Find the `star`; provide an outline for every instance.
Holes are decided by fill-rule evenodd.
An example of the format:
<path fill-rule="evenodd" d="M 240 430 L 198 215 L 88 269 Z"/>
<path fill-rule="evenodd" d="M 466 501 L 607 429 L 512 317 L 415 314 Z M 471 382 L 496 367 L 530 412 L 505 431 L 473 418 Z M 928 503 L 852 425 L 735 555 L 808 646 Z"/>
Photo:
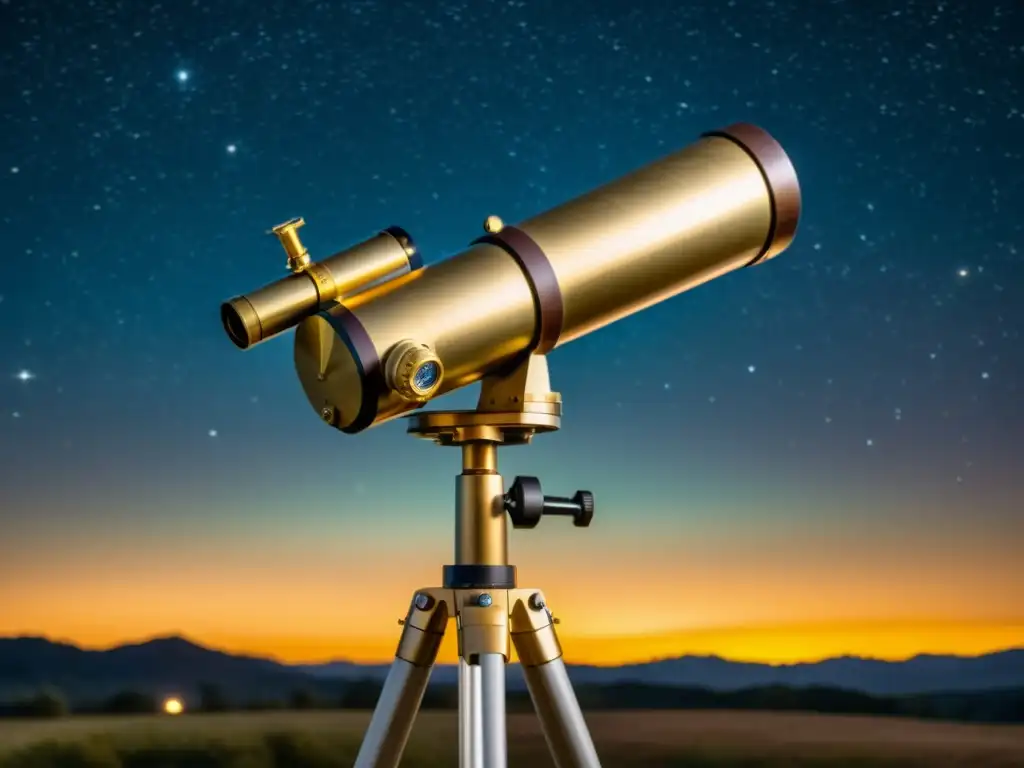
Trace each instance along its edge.
<path fill-rule="evenodd" d="M 27 382 L 32 380 L 37 377 L 30 371 L 26 369 L 21 369 L 14 377 L 23 382 Z"/>
<path fill-rule="evenodd" d="M 233 143 L 226 145 L 226 152 L 229 154 L 235 154 L 237 151 L 237 145 Z"/>
<path fill-rule="evenodd" d="M 964 278 L 966 278 L 969 274 L 969 270 L 965 268 L 960 268 L 957 273 L 959 277 Z"/>
<path fill-rule="evenodd" d="M 179 83 L 186 83 L 190 78 L 190 73 L 186 70 L 178 70 L 176 74 L 176 78 Z"/>
<path fill-rule="evenodd" d="M 214 438 L 218 436 L 218 431 L 215 429 L 212 429 L 208 430 L 208 436 L 212 438 Z"/>
<path fill-rule="evenodd" d="M 873 439 L 869 438 L 866 441 L 866 445 L 871 448 L 874 444 L 874 443 Z"/>
<path fill-rule="evenodd" d="M 983 379 L 988 379 L 990 376 L 988 372 L 982 372 L 981 377 Z"/>
<path fill-rule="evenodd" d="M 19 411 L 13 411 L 12 414 L 12 418 L 17 419 L 21 417 L 21 415 Z"/>
<path fill-rule="evenodd" d="M 756 371 L 756 366 L 750 364 L 747 368 L 748 372 L 753 373 Z"/>

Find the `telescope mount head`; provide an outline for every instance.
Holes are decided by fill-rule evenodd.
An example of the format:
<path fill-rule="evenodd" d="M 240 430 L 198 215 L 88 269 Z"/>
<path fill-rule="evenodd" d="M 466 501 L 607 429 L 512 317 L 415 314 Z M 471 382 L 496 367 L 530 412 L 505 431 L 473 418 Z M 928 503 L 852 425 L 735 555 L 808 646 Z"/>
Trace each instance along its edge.
<path fill-rule="evenodd" d="M 486 443 L 506 445 L 521 445 L 530 443 L 534 435 L 559 430 L 562 411 L 562 396 L 551 389 L 547 357 L 530 353 L 509 369 L 483 378 L 476 409 L 463 411 L 418 411 L 408 417 L 407 433 L 446 446 L 459 446 L 471 443 Z"/>

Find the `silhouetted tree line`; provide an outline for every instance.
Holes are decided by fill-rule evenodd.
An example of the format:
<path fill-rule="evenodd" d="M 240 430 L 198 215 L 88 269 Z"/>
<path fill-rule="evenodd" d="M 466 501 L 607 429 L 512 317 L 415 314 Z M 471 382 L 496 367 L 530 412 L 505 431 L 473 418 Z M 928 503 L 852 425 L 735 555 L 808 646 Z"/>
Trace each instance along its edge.
<path fill-rule="evenodd" d="M 822 713 L 880 715 L 995 723 L 1024 723 L 1024 688 L 970 693 L 931 694 L 912 696 L 876 696 L 838 688 L 770 686 L 727 692 L 706 689 L 633 684 L 577 686 L 576 691 L 583 710 L 669 709 L 809 711 Z M 344 709 L 373 709 L 383 684 L 371 678 L 348 682 L 337 696 L 327 696 L 315 689 L 295 688 L 285 700 L 259 699 L 232 701 L 218 685 L 204 683 L 198 687 L 198 697 L 191 704 L 186 700 L 186 713 L 211 713 L 233 711 Z M 161 711 L 162 699 L 137 691 L 122 691 L 99 703 L 70 708 L 60 691 L 46 690 L 23 700 L 0 705 L 0 717 L 54 718 L 70 714 L 151 714 Z M 456 686 L 429 686 L 422 702 L 422 709 L 456 709 L 459 700 Z M 509 712 L 532 712 L 532 704 L 526 691 L 509 691 L 507 705 Z"/>
<path fill-rule="evenodd" d="M 61 693 L 53 690 L 44 690 L 34 695 L 8 703 L 0 703 L 0 717 L 7 717 L 50 718 L 61 717 L 70 713 L 70 709 Z"/>

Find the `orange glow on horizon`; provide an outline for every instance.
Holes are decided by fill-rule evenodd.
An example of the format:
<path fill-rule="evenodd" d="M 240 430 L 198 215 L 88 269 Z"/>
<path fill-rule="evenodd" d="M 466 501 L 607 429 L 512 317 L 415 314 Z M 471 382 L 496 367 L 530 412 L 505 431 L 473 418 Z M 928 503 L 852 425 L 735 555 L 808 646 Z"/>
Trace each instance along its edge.
<path fill-rule="evenodd" d="M 865 525 L 858 529 L 746 527 L 685 537 L 648 528 L 640 532 L 622 516 L 610 519 L 580 547 L 578 534 L 557 528 L 512 551 L 523 587 L 540 586 L 560 622 L 559 635 L 569 663 L 622 664 L 683 655 L 714 655 L 739 661 L 786 663 L 849 655 L 898 660 L 922 653 L 973 655 L 1024 645 L 1024 620 L 1019 599 L 1024 587 L 1016 527 L 999 533 L 952 525 L 920 531 L 912 559 L 902 541 Z M 448 533 L 421 532 L 407 531 L 384 553 L 375 533 L 343 540 L 251 534 L 228 545 L 219 539 L 191 545 L 187 564 L 170 558 L 153 542 L 104 541 L 93 548 L 72 544 L 18 550 L 0 566 L 17 569 L 18 589 L 4 596 L 0 636 L 32 634 L 65 640 L 86 648 L 105 648 L 153 636 L 179 634 L 209 647 L 292 662 L 346 661 L 384 664 L 393 658 L 400 631 L 397 620 L 406 613 L 414 588 L 438 584 Z M 438 661 L 449 663 L 455 659 L 455 633 L 451 625 Z"/>
<path fill-rule="evenodd" d="M 707 629 L 627 636 L 590 636 L 559 632 L 567 662 L 602 666 L 640 663 L 686 655 L 720 657 L 735 661 L 774 664 L 810 662 L 838 656 L 857 656 L 893 661 L 903 660 L 919 654 L 980 655 L 1024 646 L 1024 620 L 1002 623 L 942 622 L 851 622 L 828 624 L 800 624 Z M 226 652 L 264 657 L 290 664 L 338 661 L 367 664 L 390 663 L 401 631 L 397 626 L 394 636 L 353 638 L 247 637 L 223 635 L 185 636 L 195 643 Z M 448 665 L 458 659 L 454 623 L 447 632 L 437 662 Z M 111 639 L 100 643 L 83 643 L 70 636 L 62 640 L 100 650 L 125 643 L 144 642 L 146 638 Z"/>

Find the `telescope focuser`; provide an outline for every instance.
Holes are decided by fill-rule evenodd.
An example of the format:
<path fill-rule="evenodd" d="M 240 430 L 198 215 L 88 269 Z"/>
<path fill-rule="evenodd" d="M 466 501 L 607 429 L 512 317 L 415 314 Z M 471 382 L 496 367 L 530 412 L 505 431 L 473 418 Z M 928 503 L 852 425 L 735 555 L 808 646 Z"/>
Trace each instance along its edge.
<path fill-rule="evenodd" d="M 539 479 L 533 477 L 517 476 L 504 497 L 504 506 L 515 528 L 534 528 L 544 515 L 558 515 L 571 516 L 576 527 L 588 527 L 593 519 L 594 509 L 594 498 L 591 492 L 580 489 L 572 498 L 544 496 Z"/>
<path fill-rule="evenodd" d="M 308 251 L 299 238 L 297 231 L 300 227 L 305 226 L 305 220 L 299 216 L 272 228 L 271 232 L 278 238 L 287 254 L 287 269 L 293 273 L 300 273 L 310 267 L 311 261 Z"/>

